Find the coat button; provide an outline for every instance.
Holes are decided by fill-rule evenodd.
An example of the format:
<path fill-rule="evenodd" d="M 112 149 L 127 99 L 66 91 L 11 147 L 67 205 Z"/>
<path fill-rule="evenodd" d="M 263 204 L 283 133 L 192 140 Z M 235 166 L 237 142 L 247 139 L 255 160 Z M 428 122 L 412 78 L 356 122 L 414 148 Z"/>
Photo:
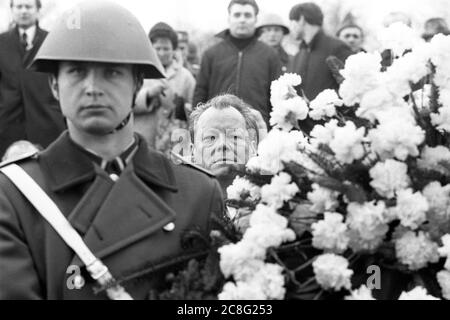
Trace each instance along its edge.
<path fill-rule="evenodd" d="M 73 284 L 75 288 L 75 289 L 79 290 L 83 288 L 85 284 L 85 279 L 80 275 L 76 275 L 73 280 Z"/>
<path fill-rule="evenodd" d="M 165 226 L 163 228 L 164 231 L 169 232 L 173 231 L 175 229 L 175 225 L 174 223 L 170 223 Z"/>
<path fill-rule="evenodd" d="M 111 174 L 110 177 L 114 182 L 118 180 L 119 178 L 120 177 L 116 174 Z"/>

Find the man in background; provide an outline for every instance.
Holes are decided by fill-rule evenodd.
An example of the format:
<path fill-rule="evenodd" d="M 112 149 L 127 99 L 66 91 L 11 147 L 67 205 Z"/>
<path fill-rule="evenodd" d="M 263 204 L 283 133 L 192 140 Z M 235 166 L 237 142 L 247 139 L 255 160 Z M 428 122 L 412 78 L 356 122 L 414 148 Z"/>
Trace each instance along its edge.
<path fill-rule="evenodd" d="M 58 137 L 65 127 L 64 120 L 57 102 L 53 97 L 49 88 L 47 75 L 30 71 L 25 68 L 33 59 L 48 33 L 39 27 L 38 21 L 41 4 L 40 0 L 11 0 L 10 5 L 15 27 L 0 35 L 0 157 L 4 154 L 7 148 L 16 141 L 23 140 L 45 147 Z"/>
<path fill-rule="evenodd" d="M 284 23 L 282 19 L 279 15 L 270 13 L 263 16 L 257 30 L 261 41 L 274 48 L 278 54 L 282 64 L 282 71 L 285 72 L 287 71 L 287 67 L 291 58 L 287 53 L 282 46 L 282 42 L 285 36 L 289 33 L 289 29 Z"/>
<path fill-rule="evenodd" d="M 199 103 L 203 103 L 220 94 L 227 93 L 234 94 L 260 112 L 268 127 L 270 114 L 272 108 L 270 102 L 270 86 L 272 81 L 277 79 L 281 73 L 281 63 L 275 51 L 270 47 L 258 40 L 258 36 L 255 31 L 259 10 L 258 6 L 254 0 L 231 0 L 228 9 L 228 17 L 229 29 L 216 35 L 223 40 L 213 46 L 204 53 L 194 95 L 194 109 Z"/>
<path fill-rule="evenodd" d="M 297 40 L 301 40 L 300 49 L 295 57 L 288 71 L 301 75 L 302 79 L 302 84 L 299 91 L 306 98 L 311 101 L 321 92 L 326 89 L 338 89 L 338 84 L 326 62 L 327 57 L 334 56 L 344 63 L 347 58 L 353 53 L 348 46 L 343 42 L 326 34 L 322 28 L 324 17 L 321 8 L 313 3 L 302 3 L 293 7 L 290 12 L 291 30 Z"/>
<path fill-rule="evenodd" d="M 364 37 L 364 33 L 363 29 L 359 26 L 355 24 L 346 24 L 339 29 L 336 34 L 337 37 L 348 45 L 353 52 L 353 53 L 366 52 L 363 47 Z"/>
<path fill-rule="evenodd" d="M 192 101 L 195 85 L 195 81 L 194 77 L 179 61 L 175 59 L 175 54 L 178 47 L 178 36 L 172 27 L 163 22 L 159 22 L 152 27 L 149 34 L 149 38 L 153 45 L 160 61 L 164 68 L 166 79 L 149 79 L 145 80 L 143 86 L 138 95 L 134 111 L 135 119 L 135 130 L 144 136 L 149 146 L 169 155 L 172 148 L 172 134 L 175 129 L 185 129 L 187 132 L 187 119 L 189 114 L 192 110 Z"/>
<path fill-rule="evenodd" d="M 190 41 L 188 31 L 177 31 L 178 39 L 178 53 L 177 57 L 182 62 L 184 67 L 190 71 L 195 78 L 197 77 L 200 68 L 198 54 L 198 50 L 196 45 Z"/>
<path fill-rule="evenodd" d="M 343 42 L 326 34 L 322 28 L 323 24 L 324 18 L 321 8 L 314 3 L 301 3 L 293 7 L 290 12 L 289 17 L 291 24 L 291 31 L 297 40 L 301 40 L 299 51 L 295 56 L 287 72 L 299 74 L 302 78 L 302 84 L 296 88 L 298 93 L 308 101 L 314 100 L 319 93 L 326 89 L 331 89 L 338 90 L 341 79 L 339 71 L 343 67 L 347 57 L 353 53 L 349 47 Z M 301 130 L 308 134 L 317 123 L 308 118 L 299 123 Z"/>

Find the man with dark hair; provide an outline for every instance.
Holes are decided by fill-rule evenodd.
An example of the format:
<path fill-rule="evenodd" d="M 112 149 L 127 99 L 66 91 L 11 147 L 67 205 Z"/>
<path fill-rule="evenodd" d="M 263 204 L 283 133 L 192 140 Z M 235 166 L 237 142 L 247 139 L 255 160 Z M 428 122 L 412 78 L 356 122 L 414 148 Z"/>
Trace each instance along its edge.
<path fill-rule="evenodd" d="M 12 0 L 10 4 L 15 27 L 0 35 L 0 158 L 10 144 L 20 140 L 26 140 L 44 147 L 48 146 L 65 128 L 64 121 L 58 103 L 53 97 L 48 86 L 48 79 L 46 75 L 29 71 L 25 68 L 32 60 L 48 33 L 39 27 L 38 20 L 41 4 L 40 0 Z"/>
<path fill-rule="evenodd" d="M 339 29 L 336 34 L 337 37 L 348 45 L 354 53 L 365 52 L 362 46 L 364 39 L 364 33 L 363 29 L 359 26 L 355 24 L 346 24 Z"/>
<path fill-rule="evenodd" d="M 228 18 L 229 28 L 216 36 L 223 40 L 209 49 L 202 56 L 201 67 L 194 96 L 194 107 L 220 94 L 227 93 L 234 94 L 260 112 L 268 127 L 271 109 L 270 100 L 270 86 L 272 81 L 277 79 L 281 73 L 281 62 L 276 53 L 271 47 L 258 40 L 258 36 L 255 31 L 259 9 L 254 0 L 232 0 L 228 8 L 229 17 Z"/>
<path fill-rule="evenodd" d="M 322 28 L 324 17 L 321 8 L 313 3 L 301 3 L 293 7 L 290 12 L 289 17 L 291 24 L 291 31 L 297 40 L 301 40 L 300 49 L 287 71 L 301 75 L 302 79 L 302 84 L 299 89 L 299 93 L 309 100 L 313 100 L 320 92 L 326 89 L 338 89 L 338 83 L 335 78 L 327 63 L 327 59 L 331 57 L 335 57 L 343 63 L 353 53 L 348 46 L 343 42 L 330 36 L 326 35 Z"/>

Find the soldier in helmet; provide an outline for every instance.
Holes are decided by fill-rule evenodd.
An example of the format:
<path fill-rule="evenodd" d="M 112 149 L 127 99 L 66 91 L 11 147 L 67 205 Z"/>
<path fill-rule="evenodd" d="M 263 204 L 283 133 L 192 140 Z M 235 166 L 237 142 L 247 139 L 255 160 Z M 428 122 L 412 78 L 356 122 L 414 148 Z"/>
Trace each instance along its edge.
<path fill-rule="evenodd" d="M 162 68 L 144 31 L 135 17 L 125 9 L 113 3 L 87 1 L 80 4 L 61 18 L 44 42 L 33 63 L 33 69 L 50 74 L 51 90 L 60 103 L 69 128 L 53 144 L 40 153 L 32 153 L 0 165 L 0 299 L 145 299 L 160 277 L 149 272 L 161 265 L 170 265 L 198 247 L 183 247 L 183 234 L 192 228 L 208 235 L 213 215 L 221 216 L 223 207 L 220 186 L 213 177 L 190 165 L 175 165 L 160 154 L 148 149 L 142 137 L 133 132 L 133 107 L 135 97 L 144 79 L 163 78 Z"/>

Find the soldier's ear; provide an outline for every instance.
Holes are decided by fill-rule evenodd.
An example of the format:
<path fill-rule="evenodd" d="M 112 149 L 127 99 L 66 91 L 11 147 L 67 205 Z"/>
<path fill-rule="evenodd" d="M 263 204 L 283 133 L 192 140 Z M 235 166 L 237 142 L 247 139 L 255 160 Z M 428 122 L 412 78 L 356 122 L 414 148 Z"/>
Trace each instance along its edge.
<path fill-rule="evenodd" d="M 59 88 L 56 76 L 52 74 L 49 78 L 49 82 L 50 88 L 55 99 L 59 101 Z"/>

